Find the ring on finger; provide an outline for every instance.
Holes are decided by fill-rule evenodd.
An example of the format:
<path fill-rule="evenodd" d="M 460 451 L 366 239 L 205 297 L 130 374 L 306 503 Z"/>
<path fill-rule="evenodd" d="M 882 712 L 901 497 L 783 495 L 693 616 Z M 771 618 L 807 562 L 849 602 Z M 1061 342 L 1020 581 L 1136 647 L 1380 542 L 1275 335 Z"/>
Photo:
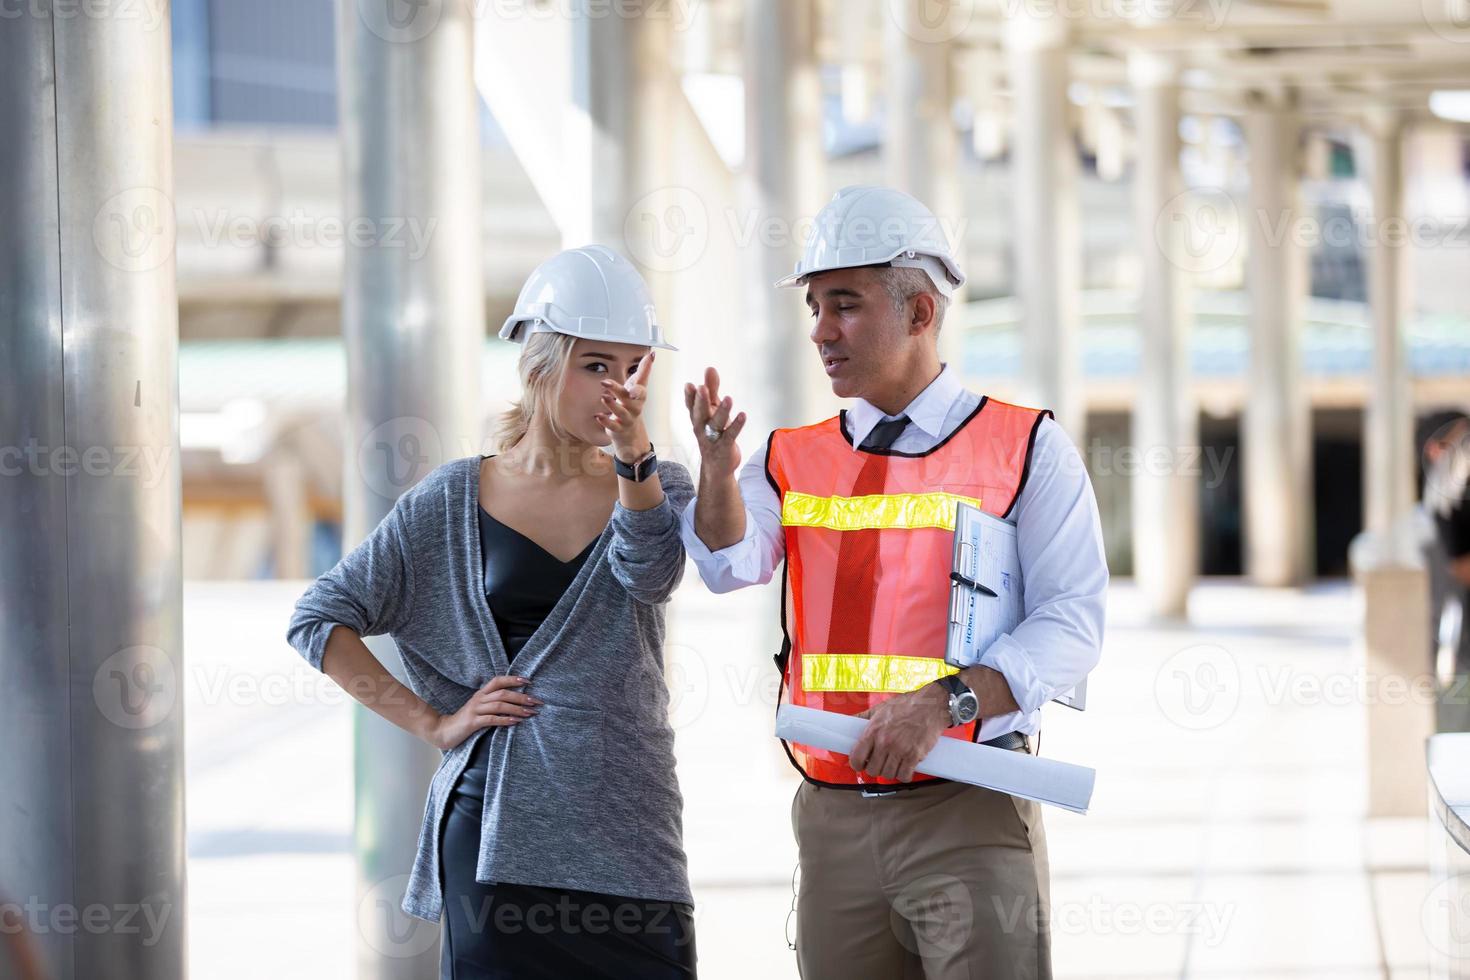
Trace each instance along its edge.
<path fill-rule="evenodd" d="M 714 442 L 718 441 L 723 434 L 723 430 L 716 429 L 711 425 L 706 423 L 704 427 L 705 436 L 709 441 Z"/>

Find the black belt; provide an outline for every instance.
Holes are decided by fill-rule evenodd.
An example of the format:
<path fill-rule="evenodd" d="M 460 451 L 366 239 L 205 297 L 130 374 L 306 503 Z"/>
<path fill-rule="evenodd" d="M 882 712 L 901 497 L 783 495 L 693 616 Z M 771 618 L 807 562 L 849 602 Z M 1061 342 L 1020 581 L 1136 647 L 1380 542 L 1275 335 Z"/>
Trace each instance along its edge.
<path fill-rule="evenodd" d="M 1021 732 L 1013 730 L 995 738 L 979 744 L 1007 750 L 1026 748 L 1029 752 L 1029 737 Z M 891 788 L 880 786 L 861 789 L 861 795 L 865 797 L 884 797 L 919 788 L 926 785 L 949 782 L 949 780 L 935 779 L 900 788 Z"/>
<path fill-rule="evenodd" d="M 1013 730 L 981 744 L 998 748 L 1010 750 L 1028 746 L 1028 739 L 1024 733 Z"/>

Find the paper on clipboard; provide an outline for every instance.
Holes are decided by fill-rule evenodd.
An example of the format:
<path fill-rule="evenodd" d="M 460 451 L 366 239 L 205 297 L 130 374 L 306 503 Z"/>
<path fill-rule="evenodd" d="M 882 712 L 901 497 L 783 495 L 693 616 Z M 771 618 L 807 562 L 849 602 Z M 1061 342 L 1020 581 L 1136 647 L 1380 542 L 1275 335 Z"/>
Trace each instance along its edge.
<path fill-rule="evenodd" d="M 1038 757 L 1016 750 L 1008 750 L 942 736 L 936 746 L 915 768 L 922 773 L 992 789 L 1085 815 L 1095 783 L 1095 769 Z M 790 704 L 781 705 L 777 711 L 776 734 L 779 738 L 835 752 L 850 753 L 869 720 Z"/>
<path fill-rule="evenodd" d="M 950 621 L 945 660 L 952 665 L 964 667 L 973 665 L 999 636 L 1013 632 L 1025 617 L 1024 584 L 1019 560 L 1015 524 L 989 514 L 971 504 L 962 501 L 957 504 L 953 549 Z M 1052 700 L 1082 711 L 1086 703 L 1086 679 L 1082 683 Z"/>

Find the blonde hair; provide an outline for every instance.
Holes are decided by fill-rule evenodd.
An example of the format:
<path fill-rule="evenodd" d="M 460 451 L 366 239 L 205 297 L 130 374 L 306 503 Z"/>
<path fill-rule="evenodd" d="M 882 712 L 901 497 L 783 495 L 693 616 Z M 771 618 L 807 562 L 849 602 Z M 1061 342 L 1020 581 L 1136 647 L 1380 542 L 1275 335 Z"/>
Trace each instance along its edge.
<path fill-rule="evenodd" d="M 521 398 L 499 417 L 492 441 L 495 453 L 502 453 L 516 445 L 525 435 L 537 411 L 544 412 L 549 420 L 553 433 L 560 439 L 570 438 L 558 419 L 557 407 L 575 339 L 567 334 L 542 332 L 533 334 L 524 342 L 518 363 L 518 371 L 522 388 Z"/>

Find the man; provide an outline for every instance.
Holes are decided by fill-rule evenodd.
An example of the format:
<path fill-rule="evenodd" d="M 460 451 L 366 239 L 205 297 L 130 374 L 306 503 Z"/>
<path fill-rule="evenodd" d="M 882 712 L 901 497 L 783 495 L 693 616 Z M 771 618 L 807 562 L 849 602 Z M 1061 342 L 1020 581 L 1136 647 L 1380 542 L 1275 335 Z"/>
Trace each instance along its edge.
<path fill-rule="evenodd" d="M 949 299 L 963 278 L 933 215 L 913 197 L 882 187 L 848 187 L 823 209 L 796 273 L 776 285 L 805 287 L 814 343 L 837 396 L 853 400 L 840 416 L 805 428 L 777 429 L 741 471 L 736 439 L 747 420 L 720 391 L 716 371 L 684 391 L 703 461 L 698 495 L 683 514 L 683 539 L 706 584 L 716 593 L 767 581 L 784 558 L 782 702 L 868 717 L 871 721 L 850 757 L 794 743 L 785 746 L 802 777 L 791 815 L 800 855 L 796 945 L 803 978 L 1050 977 L 1049 886 L 1045 838 L 1038 803 L 914 772 L 916 765 L 944 735 L 1032 753 L 1042 704 L 1080 682 L 1099 659 L 1107 573 L 1095 499 L 1077 451 L 1049 413 L 977 396 L 939 359 L 937 341 Z M 1016 524 L 1027 617 L 983 652 L 978 664 L 957 673 L 944 662 L 952 530 L 958 498 Z"/>
<path fill-rule="evenodd" d="M 1453 670 L 1456 675 L 1470 673 L 1470 576 L 1470 419 L 1455 411 L 1432 418 L 1433 433 L 1423 441 L 1424 477 L 1422 504 L 1435 529 L 1428 544 L 1431 593 L 1431 629 L 1432 663 L 1442 642 L 1447 642 L 1453 655 Z M 1444 629 L 1449 623 L 1458 623 L 1458 628 Z"/>

